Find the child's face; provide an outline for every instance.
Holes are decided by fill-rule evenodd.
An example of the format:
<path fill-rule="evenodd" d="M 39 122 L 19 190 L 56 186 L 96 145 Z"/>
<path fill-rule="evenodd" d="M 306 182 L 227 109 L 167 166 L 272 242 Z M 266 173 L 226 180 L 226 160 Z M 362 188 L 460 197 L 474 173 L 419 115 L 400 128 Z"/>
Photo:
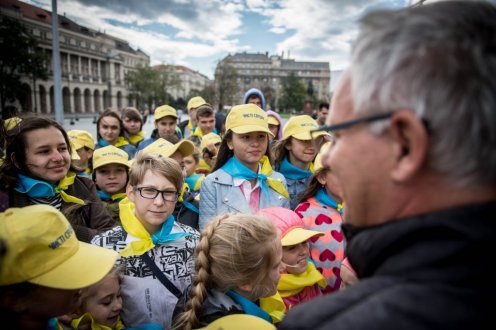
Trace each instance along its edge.
<path fill-rule="evenodd" d="M 82 305 L 83 313 L 90 312 L 94 320 L 98 323 L 114 329 L 117 323 L 119 315 L 122 309 L 122 299 L 120 293 L 120 287 L 118 278 L 115 276 L 106 276 L 104 279 L 86 290 L 89 290 L 87 298 L 85 298 Z"/>
<path fill-rule="evenodd" d="M 270 137 L 271 139 L 275 139 L 277 136 L 279 129 L 279 125 L 269 124 L 269 130 L 271 131 L 274 136 L 274 138 Z"/>
<path fill-rule="evenodd" d="M 123 119 L 123 125 L 126 130 L 131 134 L 138 134 L 140 130 L 141 124 L 141 123 L 139 120 L 133 119 L 127 117 Z"/>
<path fill-rule="evenodd" d="M 155 126 L 157 129 L 160 137 L 166 139 L 176 133 L 176 118 L 175 118 L 171 116 L 165 116 L 165 117 L 158 119 L 160 120 L 155 121 Z"/>
<path fill-rule="evenodd" d="M 80 171 L 86 170 L 88 166 L 88 162 L 90 158 L 91 158 L 93 154 L 93 150 L 85 147 L 84 147 L 77 150 L 77 153 L 80 159 L 78 160 L 73 160 L 72 163 L 73 167 Z"/>
<path fill-rule="evenodd" d="M 243 164 L 258 173 L 258 165 L 261 159 L 265 155 L 268 145 L 268 134 L 264 132 L 250 132 L 252 133 L 241 134 L 233 133 L 232 139 L 228 143 L 229 148 L 231 149 L 238 160 Z"/>
<path fill-rule="evenodd" d="M 164 200 L 162 194 L 159 193 L 154 199 L 150 199 L 142 197 L 139 191 L 134 188 L 150 188 L 162 191 L 168 191 L 170 196 L 178 193 L 177 189 L 172 182 L 160 174 L 156 174 L 149 169 L 145 174 L 142 182 L 135 187 L 127 186 L 126 191 L 129 200 L 135 204 L 135 215 L 149 233 L 153 234 L 157 232 L 165 221 L 172 213 L 175 207 L 176 201 L 172 201 Z"/>
<path fill-rule="evenodd" d="M 308 243 L 306 241 L 295 245 L 287 246 L 283 246 L 283 253 L 282 260 L 285 265 L 286 263 L 286 272 L 288 273 L 297 275 L 305 272 L 307 268 L 308 263 L 309 251 Z"/>
<path fill-rule="evenodd" d="M 186 156 L 188 157 L 184 157 L 184 164 L 187 175 L 188 176 L 190 176 L 194 174 L 197 166 L 198 165 L 193 157 L 194 156 Z"/>
<path fill-rule="evenodd" d="M 125 191 L 125 188 L 127 180 L 127 167 L 119 164 L 108 164 L 95 169 L 95 183 L 99 189 L 110 195 Z"/>
<path fill-rule="evenodd" d="M 116 143 L 119 136 L 120 130 L 120 123 L 118 119 L 111 116 L 106 116 L 101 119 L 99 123 L 98 131 L 100 135 L 108 144 L 113 145 Z"/>
<path fill-rule="evenodd" d="M 300 140 L 293 137 L 292 136 L 290 144 L 289 142 L 286 147 L 289 152 L 289 160 L 292 164 L 296 166 L 300 163 L 307 164 L 313 161 L 318 151 L 317 147 L 315 146 L 319 145 L 312 140 Z"/>

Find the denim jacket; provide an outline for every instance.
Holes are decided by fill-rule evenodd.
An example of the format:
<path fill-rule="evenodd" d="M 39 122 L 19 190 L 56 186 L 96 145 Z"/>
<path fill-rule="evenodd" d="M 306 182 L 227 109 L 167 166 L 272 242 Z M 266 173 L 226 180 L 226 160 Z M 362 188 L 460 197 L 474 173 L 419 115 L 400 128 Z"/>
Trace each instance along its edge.
<path fill-rule="evenodd" d="M 233 177 L 222 169 L 219 169 L 214 172 L 206 176 L 202 183 L 200 190 L 200 204 L 199 223 L 200 231 L 202 231 L 210 220 L 217 215 L 228 212 L 251 213 L 252 212 L 240 188 L 234 185 Z M 269 187 L 269 193 L 270 197 L 268 200 L 264 198 L 262 193 L 260 199 L 260 209 L 275 206 L 279 206 L 289 208 L 289 200 L 274 190 Z M 274 171 L 270 177 L 281 181 L 286 187 L 286 179 L 278 172 Z"/>

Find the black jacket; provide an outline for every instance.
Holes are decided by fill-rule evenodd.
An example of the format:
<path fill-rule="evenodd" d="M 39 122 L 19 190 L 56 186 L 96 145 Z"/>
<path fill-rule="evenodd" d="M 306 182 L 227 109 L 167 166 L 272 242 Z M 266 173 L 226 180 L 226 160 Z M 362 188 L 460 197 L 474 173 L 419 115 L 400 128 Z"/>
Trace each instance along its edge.
<path fill-rule="evenodd" d="M 393 221 L 382 225 L 359 229 L 343 224 L 343 229 L 348 240 L 347 255 L 359 276 L 360 282 L 339 292 L 328 295 L 297 307 L 289 312 L 279 328 L 283 330 L 296 329 L 326 329 L 339 330 L 368 329 L 492 329 L 496 327 L 495 299 L 496 289 L 496 202 L 469 206 Z"/>

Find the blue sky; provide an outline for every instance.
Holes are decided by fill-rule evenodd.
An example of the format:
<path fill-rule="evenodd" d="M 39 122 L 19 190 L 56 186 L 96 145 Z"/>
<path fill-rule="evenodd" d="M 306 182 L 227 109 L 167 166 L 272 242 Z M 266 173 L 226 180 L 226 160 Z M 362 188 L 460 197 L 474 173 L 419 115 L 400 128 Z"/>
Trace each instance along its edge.
<path fill-rule="evenodd" d="M 216 63 L 229 54 L 240 52 L 265 53 L 289 56 L 298 61 L 328 61 L 332 70 L 342 70 L 347 66 L 351 45 L 357 33 L 357 20 L 365 11 L 377 8 L 398 8 L 407 6 L 411 0 L 140 0 L 58 0 L 58 13 L 66 15 L 80 24 L 126 40 L 135 48 L 140 48 L 151 57 L 151 64 L 177 64 L 187 66 L 213 79 Z M 26 0 L 27 2 L 51 11 L 51 0 Z"/>

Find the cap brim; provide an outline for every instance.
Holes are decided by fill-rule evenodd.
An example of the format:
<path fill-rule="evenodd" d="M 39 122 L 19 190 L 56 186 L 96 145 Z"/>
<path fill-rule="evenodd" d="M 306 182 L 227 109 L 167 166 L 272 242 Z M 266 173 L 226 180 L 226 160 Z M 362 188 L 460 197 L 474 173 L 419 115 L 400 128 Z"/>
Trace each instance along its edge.
<path fill-rule="evenodd" d="M 262 126 L 256 125 L 242 125 L 244 126 L 240 126 L 231 128 L 231 129 L 234 133 L 241 134 L 249 133 L 254 132 L 264 132 L 269 134 L 273 137 L 274 137 L 273 133 L 267 128 Z"/>
<path fill-rule="evenodd" d="M 317 131 L 311 134 L 310 132 L 305 132 L 294 134 L 291 136 L 293 137 L 300 140 L 312 140 L 312 138 L 316 138 L 320 136 L 329 135 L 327 132 L 323 131 Z"/>
<path fill-rule="evenodd" d="M 52 288 L 63 289 L 77 289 L 87 287 L 101 280 L 112 268 L 117 260 L 118 254 L 113 250 L 107 249 L 79 241 L 79 246 L 78 251 L 63 263 L 48 272 L 28 281 L 31 283 Z"/>
<path fill-rule="evenodd" d="M 129 161 L 125 162 L 126 161 L 107 160 L 106 160 L 99 163 L 95 165 L 94 163 L 93 169 L 96 169 L 103 166 L 110 164 L 118 164 L 123 165 L 129 168 L 130 168 L 131 165 Z"/>
<path fill-rule="evenodd" d="M 270 124 L 280 126 L 280 122 L 273 116 L 268 116 L 268 124 Z"/>
<path fill-rule="evenodd" d="M 281 240 L 282 247 L 283 246 L 289 246 L 298 244 L 306 241 L 312 237 L 325 235 L 325 233 L 317 231 L 309 230 L 301 228 L 296 228 L 294 229 L 293 229 L 284 236 Z"/>
<path fill-rule="evenodd" d="M 176 113 L 176 115 L 172 114 L 164 114 L 160 115 L 160 114 L 157 116 L 154 115 L 154 121 L 156 121 L 168 116 L 171 117 L 173 117 L 177 119 L 178 117 Z"/>
<path fill-rule="evenodd" d="M 183 140 L 177 143 L 176 144 L 176 150 L 177 150 L 181 153 L 183 157 L 186 157 L 192 155 L 194 152 L 195 146 L 191 141 L 187 140 Z"/>

